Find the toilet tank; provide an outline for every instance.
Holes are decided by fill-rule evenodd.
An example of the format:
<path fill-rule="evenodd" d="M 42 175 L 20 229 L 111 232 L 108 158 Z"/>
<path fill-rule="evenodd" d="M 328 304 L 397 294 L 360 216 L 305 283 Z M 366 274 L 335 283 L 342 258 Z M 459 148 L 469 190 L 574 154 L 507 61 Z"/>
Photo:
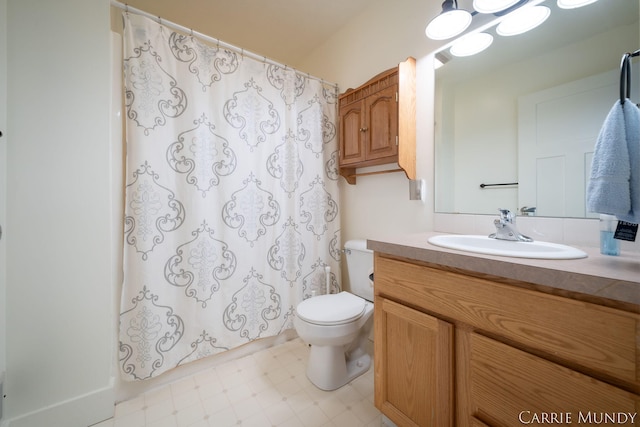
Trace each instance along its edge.
<path fill-rule="evenodd" d="M 366 240 L 362 239 L 350 240 L 345 243 L 345 251 L 350 288 L 350 292 L 372 302 L 374 298 L 373 282 L 371 279 L 373 272 L 373 251 L 366 248 Z"/>

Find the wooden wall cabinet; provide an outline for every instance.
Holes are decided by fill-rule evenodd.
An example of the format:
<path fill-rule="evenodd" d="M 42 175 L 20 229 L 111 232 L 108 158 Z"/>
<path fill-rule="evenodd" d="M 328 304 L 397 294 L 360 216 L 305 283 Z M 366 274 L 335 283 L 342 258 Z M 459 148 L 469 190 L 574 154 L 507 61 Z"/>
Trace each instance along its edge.
<path fill-rule="evenodd" d="M 528 424 L 540 425 L 546 416 L 547 425 L 594 425 L 605 414 L 618 417 L 616 425 L 639 425 L 640 412 L 640 314 L 537 291 L 523 284 L 501 278 L 479 277 L 471 273 L 375 253 L 375 405 L 399 427 L 410 426 L 509 427 Z"/>
<path fill-rule="evenodd" d="M 415 179 L 415 167 L 416 121 L 415 110 L 416 100 L 415 85 L 416 75 L 414 58 L 409 58 L 396 67 L 379 74 L 358 88 L 348 90 L 339 97 L 340 145 L 339 165 L 340 173 L 351 185 L 356 183 L 356 168 L 393 163 L 397 163 L 409 179 Z"/>

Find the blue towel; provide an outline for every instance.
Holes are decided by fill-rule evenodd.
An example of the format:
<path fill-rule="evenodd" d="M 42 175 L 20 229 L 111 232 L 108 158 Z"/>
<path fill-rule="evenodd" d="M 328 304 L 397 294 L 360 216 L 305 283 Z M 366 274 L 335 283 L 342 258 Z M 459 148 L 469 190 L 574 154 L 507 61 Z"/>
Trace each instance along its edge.
<path fill-rule="evenodd" d="M 630 179 L 629 183 L 631 208 L 627 214 L 616 215 L 619 220 L 640 224 L 640 111 L 635 103 L 628 100 L 624 103 L 627 143 L 630 167 Z"/>
<path fill-rule="evenodd" d="M 590 178 L 587 189 L 587 208 L 590 212 L 594 212 L 614 215 L 622 220 L 637 223 L 640 218 L 640 143 L 640 112 L 633 102 L 626 100 L 624 108 L 619 100 L 615 103 L 604 122 L 596 143 Z"/>

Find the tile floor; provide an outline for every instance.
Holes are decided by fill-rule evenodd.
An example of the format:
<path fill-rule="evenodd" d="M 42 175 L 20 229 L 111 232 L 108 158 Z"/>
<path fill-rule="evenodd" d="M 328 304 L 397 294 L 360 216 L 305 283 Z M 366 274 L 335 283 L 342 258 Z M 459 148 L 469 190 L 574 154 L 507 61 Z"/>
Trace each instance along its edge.
<path fill-rule="evenodd" d="M 373 367 L 366 373 L 340 389 L 330 392 L 321 391 L 309 382 L 305 374 L 305 366 L 309 350 L 306 344 L 297 338 L 285 343 L 224 364 L 151 391 L 116 406 L 115 417 L 91 427 L 269 427 L 382 426 L 383 422 L 380 412 L 374 407 Z"/>

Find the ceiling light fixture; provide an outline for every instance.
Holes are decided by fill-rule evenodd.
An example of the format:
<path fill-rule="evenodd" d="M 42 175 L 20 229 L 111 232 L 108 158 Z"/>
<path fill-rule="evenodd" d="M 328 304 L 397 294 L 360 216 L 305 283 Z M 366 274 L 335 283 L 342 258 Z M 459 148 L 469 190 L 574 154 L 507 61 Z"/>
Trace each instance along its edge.
<path fill-rule="evenodd" d="M 474 55 L 488 48 L 493 43 L 493 36 L 487 33 L 472 33 L 464 36 L 457 40 L 450 50 L 451 54 L 458 57 L 462 57 Z"/>
<path fill-rule="evenodd" d="M 577 8 L 591 4 L 597 1 L 598 0 L 558 0 L 557 3 L 558 7 L 562 8 L 563 9 L 572 9 Z"/>
<path fill-rule="evenodd" d="M 529 31 L 543 23 L 550 16 L 550 9 L 545 6 L 537 6 L 527 7 L 525 6 L 507 15 L 505 19 L 495 28 L 498 35 L 505 36 L 514 36 Z"/>
<path fill-rule="evenodd" d="M 473 7 L 477 12 L 485 14 L 491 14 L 499 12 L 509 8 L 513 6 L 521 0 L 473 0 Z"/>
<path fill-rule="evenodd" d="M 472 15 L 467 11 L 458 9 L 457 0 L 445 0 L 442 4 L 442 12 L 430 21 L 426 28 L 425 33 L 428 38 L 435 40 L 444 40 L 458 35 L 464 31 L 470 24 L 472 20 Z"/>

